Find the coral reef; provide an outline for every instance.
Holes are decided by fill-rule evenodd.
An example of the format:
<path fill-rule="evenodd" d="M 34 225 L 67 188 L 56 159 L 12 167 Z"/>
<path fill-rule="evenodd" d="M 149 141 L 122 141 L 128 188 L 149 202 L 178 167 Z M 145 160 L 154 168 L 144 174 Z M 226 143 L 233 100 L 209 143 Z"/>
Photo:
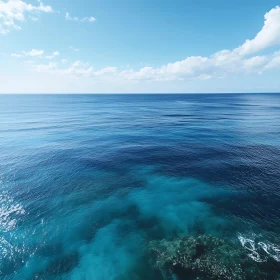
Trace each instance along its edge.
<path fill-rule="evenodd" d="M 154 266 L 161 272 L 164 279 L 201 280 L 211 279 L 220 280 L 276 280 L 280 279 L 280 269 L 279 264 L 272 259 L 265 263 L 257 263 L 248 257 L 247 253 L 242 247 L 230 240 L 222 239 L 208 235 L 202 235 L 195 237 L 189 236 L 172 240 L 151 241 L 148 247 L 148 251 L 151 257 Z"/>

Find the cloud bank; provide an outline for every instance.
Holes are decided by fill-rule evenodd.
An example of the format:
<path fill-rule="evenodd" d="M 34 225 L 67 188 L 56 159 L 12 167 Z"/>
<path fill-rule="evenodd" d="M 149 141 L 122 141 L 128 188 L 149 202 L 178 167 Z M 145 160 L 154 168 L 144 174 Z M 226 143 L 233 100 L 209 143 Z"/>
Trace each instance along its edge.
<path fill-rule="evenodd" d="M 0 34 L 6 34 L 14 30 L 20 30 L 21 28 L 20 24 L 26 19 L 26 15 L 28 15 L 28 18 L 33 21 L 37 21 L 39 19 L 32 15 L 37 14 L 44 12 L 45 13 L 49 13 L 53 11 L 51 6 L 45 5 L 39 0 L 39 5 L 35 6 L 31 4 L 27 4 L 27 3 L 20 0 L 9 0 L 6 2 L 0 0 Z"/>
<path fill-rule="evenodd" d="M 154 67 L 146 66 L 140 69 L 128 68 L 120 68 L 109 66 L 99 69 L 95 69 L 93 65 L 79 60 L 71 62 L 69 58 L 64 58 L 54 61 L 59 55 L 57 51 L 48 56 L 44 56 L 44 51 L 34 49 L 28 52 L 23 51 L 11 55 L 18 57 L 31 57 L 35 60 L 30 64 L 33 70 L 40 73 L 44 72 L 53 74 L 57 76 L 84 77 L 88 78 L 94 81 L 108 83 L 121 83 L 125 84 L 128 80 L 131 84 L 140 82 L 153 83 L 169 81 L 206 80 L 214 78 L 233 77 L 241 75 L 245 76 L 251 74 L 259 75 L 268 70 L 280 67 L 280 51 L 276 51 L 276 47 L 280 45 L 280 7 L 276 6 L 264 15 L 264 23 L 262 28 L 253 39 L 249 39 L 232 50 L 221 50 L 209 56 L 189 56 L 182 60 L 165 64 L 159 67 Z M 53 59 L 53 62 L 35 63 L 39 58 Z M 70 47 L 74 51 L 80 50 L 73 47 Z M 84 18 L 83 22 L 90 18 Z M 70 19 L 76 21 L 68 15 Z"/>
<path fill-rule="evenodd" d="M 130 68 L 124 70 L 120 70 L 116 67 L 105 67 L 101 69 L 95 69 L 92 65 L 78 61 L 72 63 L 66 68 L 62 63 L 54 65 L 47 64 L 43 67 L 35 68 L 41 72 L 45 70 L 55 74 L 68 75 L 80 77 L 90 77 L 97 80 L 105 80 L 114 81 L 118 80 L 143 81 L 153 82 L 160 81 L 171 81 L 193 79 L 198 79 L 202 80 L 214 78 L 221 78 L 230 75 L 249 74 L 251 73 L 260 74 L 267 70 L 280 66 L 280 51 L 275 51 L 265 54 L 257 54 L 262 51 L 267 50 L 280 44 L 280 7 L 276 6 L 264 15 L 264 25 L 258 34 L 252 40 L 247 40 L 241 45 L 232 50 L 222 50 L 215 53 L 208 57 L 198 56 L 191 56 L 179 61 L 169 63 L 157 68 L 147 66 L 137 70 Z"/>

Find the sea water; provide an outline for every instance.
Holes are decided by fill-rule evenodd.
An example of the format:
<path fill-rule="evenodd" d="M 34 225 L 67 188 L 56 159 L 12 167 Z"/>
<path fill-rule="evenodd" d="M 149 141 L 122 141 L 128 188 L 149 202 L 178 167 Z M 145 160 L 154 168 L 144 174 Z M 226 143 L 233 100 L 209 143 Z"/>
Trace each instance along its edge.
<path fill-rule="evenodd" d="M 232 240 L 246 252 L 247 257 L 260 264 L 272 259 L 278 269 L 280 260 L 280 94 L 234 94 L 180 95 L 165 95 L 0 95 L 0 279 L 68 279 L 119 280 L 162 279 L 162 275 L 155 268 L 147 257 L 146 250 L 150 241 L 205 234 Z"/>

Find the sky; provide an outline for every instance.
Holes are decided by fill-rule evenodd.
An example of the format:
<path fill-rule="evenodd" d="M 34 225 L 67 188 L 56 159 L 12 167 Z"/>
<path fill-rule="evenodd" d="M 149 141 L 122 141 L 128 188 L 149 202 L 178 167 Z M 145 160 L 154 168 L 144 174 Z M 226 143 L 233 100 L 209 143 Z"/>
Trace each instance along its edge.
<path fill-rule="evenodd" d="M 260 92 L 280 92 L 280 0 L 235 0 L 231 1 L 219 0 L 45 0 L 0 0 L 0 93 L 197 93 Z"/>

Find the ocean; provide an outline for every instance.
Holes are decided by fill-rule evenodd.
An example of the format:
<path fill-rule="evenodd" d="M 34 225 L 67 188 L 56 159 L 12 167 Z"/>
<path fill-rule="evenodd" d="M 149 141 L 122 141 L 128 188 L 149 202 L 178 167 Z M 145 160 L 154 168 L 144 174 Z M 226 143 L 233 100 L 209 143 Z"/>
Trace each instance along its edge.
<path fill-rule="evenodd" d="M 0 95 L 0 279 L 60 279 L 87 280 L 238 279 L 280 279 L 280 94 L 194 94 L 182 95 L 176 94 L 156 95 L 133 94 L 129 95 Z"/>

